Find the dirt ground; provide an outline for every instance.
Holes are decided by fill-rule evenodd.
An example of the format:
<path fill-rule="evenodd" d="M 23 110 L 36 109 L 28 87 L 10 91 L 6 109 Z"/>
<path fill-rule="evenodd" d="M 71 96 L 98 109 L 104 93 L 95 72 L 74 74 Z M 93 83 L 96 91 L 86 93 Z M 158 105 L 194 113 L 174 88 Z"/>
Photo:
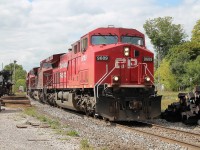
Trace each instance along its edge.
<path fill-rule="evenodd" d="M 28 116 L 23 113 L 21 108 L 19 108 L 19 105 L 15 106 L 10 105 L 9 107 L 3 107 L 3 109 L 6 109 L 0 112 L 0 149 L 3 150 L 56 150 L 74 150 L 79 149 L 80 144 L 80 140 L 79 137 L 68 137 L 61 135 L 57 134 L 54 130 L 48 127 L 34 126 L 29 124 L 32 123 L 39 124 L 43 124 L 34 118 L 29 116 Z"/>

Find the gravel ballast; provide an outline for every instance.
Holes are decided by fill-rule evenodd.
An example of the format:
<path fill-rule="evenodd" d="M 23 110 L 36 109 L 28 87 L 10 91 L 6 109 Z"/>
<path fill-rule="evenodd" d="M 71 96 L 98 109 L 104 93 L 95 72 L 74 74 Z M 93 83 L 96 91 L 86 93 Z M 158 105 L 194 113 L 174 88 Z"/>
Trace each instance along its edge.
<path fill-rule="evenodd" d="M 78 115 L 75 113 L 65 110 L 51 107 L 51 106 L 41 104 L 33 100 L 33 104 L 37 107 L 39 111 L 56 118 L 58 118 L 64 123 L 74 128 L 79 134 L 82 138 L 88 139 L 89 143 L 96 149 L 102 149 L 104 148 L 116 150 L 116 149 L 120 150 L 121 149 L 159 149 L 157 150 L 166 149 L 172 149 L 176 150 L 183 149 L 188 149 L 186 148 L 176 144 L 170 144 L 162 141 L 157 138 L 153 138 L 149 136 L 128 131 L 124 129 L 118 128 L 109 124 L 105 123 L 99 123 L 94 119 L 86 117 L 82 117 L 82 115 Z"/>

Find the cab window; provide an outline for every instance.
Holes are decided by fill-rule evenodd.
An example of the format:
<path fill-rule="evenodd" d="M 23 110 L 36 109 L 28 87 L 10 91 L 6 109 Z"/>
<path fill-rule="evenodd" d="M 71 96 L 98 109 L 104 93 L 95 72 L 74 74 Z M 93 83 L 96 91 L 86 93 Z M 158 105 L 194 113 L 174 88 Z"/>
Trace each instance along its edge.
<path fill-rule="evenodd" d="M 92 44 L 94 45 L 109 44 L 116 44 L 118 41 L 118 37 L 115 35 L 93 35 L 92 38 Z"/>
<path fill-rule="evenodd" d="M 81 51 L 86 51 L 86 50 L 88 46 L 88 38 L 85 38 L 81 40 Z"/>
<path fill-rule="evenodd" d="M 73 45 L 73 50 L 75 54 L 76 54 L 78 50 L 78 46 L 77 45 Z"/>
<path fill-rule="evenodd" d="M 143 46 L 144 44 L 143 38 L 139 37 L 131 36 L 121 36 L 121 42 L 124 43 L 130 43 L 131 44 Z"/>

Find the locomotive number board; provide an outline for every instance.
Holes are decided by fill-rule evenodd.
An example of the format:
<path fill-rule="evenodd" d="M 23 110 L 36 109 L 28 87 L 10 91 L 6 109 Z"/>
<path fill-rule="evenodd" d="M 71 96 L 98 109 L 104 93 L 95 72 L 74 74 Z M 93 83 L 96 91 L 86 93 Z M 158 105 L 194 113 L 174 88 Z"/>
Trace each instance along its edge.
<path fill-rule="evenodd" d="M 153 58 L 151 57 L 143 57 L 143 62 L 153 62 Z"/>
<path fill-rule="evenodd" d="M 109 60 L 109 56 L 96 56 L 96 60 L 99 61 L 108 61 Z"/>

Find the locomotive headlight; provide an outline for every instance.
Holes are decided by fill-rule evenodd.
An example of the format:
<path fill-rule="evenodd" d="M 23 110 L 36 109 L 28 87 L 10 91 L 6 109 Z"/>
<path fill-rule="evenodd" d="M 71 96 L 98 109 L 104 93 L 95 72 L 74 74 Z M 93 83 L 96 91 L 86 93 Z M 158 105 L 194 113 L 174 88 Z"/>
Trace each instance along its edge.
<path fill-rule="evenodd" d="M 129 56 L 130 51 L 129 47 L 124 47 L 124 56 Z"/>
<path fill-rule="evenodd" d="M 148 77 L 145 77 L 145 79 L 148 83 L 150 81 L 150 77 L 146 76 Z"/>
<path fill-rule="evenodd" d="M 119 81 L 119 77 L 118 76 L 114 76 L 113 79 L 115 82 Z"/>

